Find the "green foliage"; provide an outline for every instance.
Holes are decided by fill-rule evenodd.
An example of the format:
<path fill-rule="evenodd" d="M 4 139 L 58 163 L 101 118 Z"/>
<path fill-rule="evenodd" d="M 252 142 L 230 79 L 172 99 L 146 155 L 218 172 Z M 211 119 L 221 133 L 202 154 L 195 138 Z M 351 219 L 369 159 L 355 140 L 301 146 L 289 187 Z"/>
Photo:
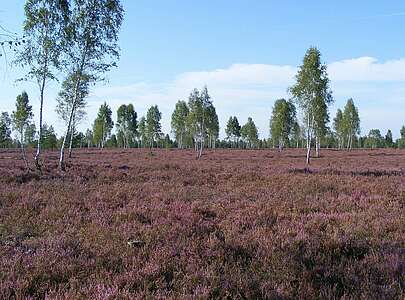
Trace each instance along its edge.
<path fill-rule="evenodd" d="M 214 146 L 219 133 L 219 127 L 218 118 L 206 85 L 200 93 L 197 89 L 193 90 L 189 97 L 188 105 L 189 111 L 187 122 L 188 131 L 189 131 L 193 138 L 199 158 L 201 157 L 205 142 L 208 141 L 208 146 Z"/>
<path fill-rule="evenodd" d="M 385 146 L 386 148 L 390 148 L 394 147 L 394 144 L 392 132 L 391 130 L 388 130 L 386 135 L 385 138 Z"/>
<path fill-rule="evenodd" d="M 61 91 L 58 93 L 56 111 L 59 116 L 65 123 L 67 126 L 69 123 L 70 115 L 73 108 L 73 117 L 71 127 L 71 131 L 75 132 L 74 130 L 80 122 L 85 117 L 86 113 L 85 109 L 86 105 L 86 98 L 89 93 L 89 80 L 86 75 L 82 75 L 80 80 L 78 80 L 78 74 L 71 74 L 62 82 Z M 75 100 L 75 93 L 76 83 L 80 83 L 77 89 L 78 96 Z"/>
<path fill-rule="evenodd" d="M 207 130 L 207 135 L 206 140 L 207 140 L 206 144 L 211 148 L 215 148 L 215 145 L 217 140 L 219 136 L 219 122 L 215 107 L 212 104 L 207 107 L 207 122 L 206 126 Z"/>
<path fill-rule="evenodd" d="M 87 147 L 89 148 L 93 146 L 93 134 L 92 130 L 88 129 L 87 128 L 85 135 L 85 141 L 86 139 Z"/>
<path fill-rule="evenodd" d="M 171 122 L 172 132 L 174 133 L 177 144 L 179 148 L 184 148 L 185 144 L 186 134 L 187 136 L 187 120 L 189 112 L 189 109 L 186 102 L 184 101 L 179 100 L 176 104 L 175 109 L 172 115 Z"/>
<path fill-rule="evenodd" d="M 2 112 L 0 116 L 0 148 L 8 148 L 12 146 L 11 131 L 11 119 L 8 113 L 6 112 Z"/>
<path fill-rule="evenodd" d="M 137 135 L 137 114 L 132 104 L 127 105 L 122 105 L 118 108 L 117 113 L 117 120 L 116 124 L 117 128 L 117 143 L 124 148 L 128 148 L 134 145 L 135 139 Z"/>
<path fill-rule="evenodd" d="M 240 132 L 241 132 L 241 136 L 243 140 L 248 148 L 253 148 L 258 146 L 258 141 L 259 143 L 258 136 L 258 131 L 256 126 L 251 117 L 249 117 L 247 123 L 243 125 Z"/>
<path fill-rule="evenodd" d="M 112 120 L 112 112 L 110 107 L 104 101 L 104 104 L 100 106 L 98 114 L 93 126 L 93 137 L 94 143 L 99 146 L 97 147 L 104 148 L 105 144 L 111 133 L 114 124 Z"/>
<path fill-rule="evenodd" d="M 24 134 L 27 127 L 29 126 L 32 119 L 33 118 L 32 107 L 33 106 L 29 105 L 29 101 L 28 94 L 24 92 L 16 97 L 16 110 L 12 112 L 12 116 L 11 117 L 13 126 L 15 130 L 19 133 L 20 137 L 20 143 L 24 143 Z"/>
<path fill-rule="evenodd" d="M 371 129 L 364 143 L 364 147 L 369 148 L 379 148 L 384 146 L 385 142 L 384 138 L 383 138 L 379 129 Z"/>
<path fill-rule="evenodd" d="M 41 141 L 41 145 L 43 149 L 56 149 L 58 145 L 58 140 L 54 129 L 52 125 L 48 127 L 48 126 L 45 122 L 43 125 L 43 137 Z"/>
<path fill-rule="evenodd" d="M 321 63 L 321 55 L 318 49 L 312 47 L 306 51 L 303 61 L 303 63 L 299 68 L 298 74 L 296 76 L 296 83 L 290 88 L 290 92 L 300 108 L 302 109 L 307 135 L 307 146 L 308 150 L 307 157 L 307 163 L 310 163 L 310 154 L 312 138 L 315 135 L 318 144 L 327 131 L 327 124 L 329 120 L 328 107 L 333 101 L 332 94 L 329 87 L 329 81 L 327 73 L 327 68 L 325 64 Z"/>
<path fill-rule="evenodd" d="M 48 80 L 52 80 L 56 79 L 54 72 L 60 68 L 63 40 L 63 33 L 66 28 L 69 10 L 69 0 L 27 0 L 24 7 L 25 15 L 25 19 L 23 27 L 25 38 L 24 46 L 19 53 L 17 57 L 16 63 L 25 67 L 29 67 L 30 69 L 27 75 L 28 78 L 35 79 L 38 83 L 40 87 Z"/>
<path fill-rule="evenodd" d="M 162 134 L 161 129 L 161 121 L 162 115 L 160 111 L 159 110 L 157 105 L 153 105 L 155 106 L 151 106 L 147 112 L 145 123 L 144 133 L 147 144 L 149 144 L 150 148 L 153 148 L 154 143 L 158 141 L 161 137 Z"/>
<path fill-rule="evenodd" d="M 284 99 L 280 99 L 275 102 L 273 109 L 272 116 L 270 122 L 270 130 L 271 136 L 275 144 L 277 143 L 280 150 L 284 148 L 288 143 L 293 127 L 296 126 L 296 110 L 294 104 Z"/>
<path fill-rule="evenodd" d="M 61 70 L 61 63 L 63 51 L 64 39 L 64 33 L 67 25 L 69 9 L 69 0 L 27 0 L 24 7 L 25 13 L 25 19 L 23 28 L 25 37 L 23 45 L 17 56 L 15 63 L 20 66 L 29 68 L 28 72 L 23 80 L 32 80 L 37 83 L 40 95 L 39 128 L 37 150 L 35 157 L 36 166 L 39 168 L 39 158 L 41 146 L 43 115 L 44 97 L 45 89 L 49 81 L 56 80 L 56 73 Z"/>
<path fill-rule="evenodd" d="M 352 144 L 353 138 L 355 138 L 359 133 L 360 135 L 360 120 L 358 110 L 355 106 L 353 100 L 354 99 L 349 99 L 344 109 L 343 116 L 343 127 L 344 132 L 347 136 L 347 142 L 348 140 L 347 148 L 350 149 L 352 148 Z"/>
<path fill-rule="evenodd" d="M 141 120 L 140 118 L 138 128 L 139 136 L 141 141 L 142 147 L 145 147 L 147 143 L 147 139 L 146 124 L 146 119 L 145 117 L 141 117 Z"/>
<path fill-rule="evenodd" d="M 118 147 L 118 144 L 117 139 L 115 134 L 112 134 L 108 139 L 106 142 L 106 147 L 109 148 L 114 148 Z"/>
<path fill-rule="evenodd" d="M 32 149 L 36 145 L 38 140 L 37 131 L 35 123 L 31 122 L 27 125 L 27 126 L 24 133 L 24 142 L 28 147 L 32 147 Z"/>
<path fill-rule="evenodd" d="M 241 137 L 241 127 L 238 120 L 236 116 L 231 116 L 228 121 L 225 130 L 226 135 L 228 140 L 232 142 L 233 146 L 237 145 L 238 142 L 240 137 Z"/>
<path fill-rule="evenodd" d="M 119 0 L 72 0 L 69 13 L 69 21 L 65 31 L 64 38 L 66 47 L 64 48 L 65 56 L 64 66 L 68 73 L 72 74 L 76 74 L 75 79 L 74 99 L 65 136 L 61 145 L 60 162 L 60 168 L 64 171 L 64 148 L 74 114 L 77 102 L 80 99 L 79 90 L 84 74 L 89 83 L 95 82 L 103 79 L 103 74 L 115 66 L 119 56 L 118 35 L 123 19 L 124 10 Z M 107 137 L 111 129 L 109 129 L 110 124 L 105 120 L 97 119 L 94 125 L 94 133 L 95 139 L 103 148 Z"/>

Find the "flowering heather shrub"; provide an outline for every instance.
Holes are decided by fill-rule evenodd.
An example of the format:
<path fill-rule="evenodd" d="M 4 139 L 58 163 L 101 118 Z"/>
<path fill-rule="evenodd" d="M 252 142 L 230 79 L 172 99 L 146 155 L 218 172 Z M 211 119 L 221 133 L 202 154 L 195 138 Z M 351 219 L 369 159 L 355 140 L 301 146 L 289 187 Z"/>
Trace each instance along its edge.
<path fill-rule="evenodd" d="M 196 162 L 193 151 L 155 150 L 155 156 L 150 156 L 147 150 L 84 150 L 76 152 L 76 157 L 68 163 L 66 175 L 57 171 L 57 153 L 47 152 L 43 174 L 25 174 L 18 152 L 7 150 L 0 151 L 0 299 L 36 298 L 63 299 L 202 298 L 309 299 L 318 298 L 404 299 L 405 293 L 405 152 L 392 150 L 339 152 L 327 151 L 308 168 L 303 164 L 305 153 L 301 150 L 289 150 L 282 153 L 268 150 L 258 151 L 219 150 L 206 152 L 202 160 Z"/>

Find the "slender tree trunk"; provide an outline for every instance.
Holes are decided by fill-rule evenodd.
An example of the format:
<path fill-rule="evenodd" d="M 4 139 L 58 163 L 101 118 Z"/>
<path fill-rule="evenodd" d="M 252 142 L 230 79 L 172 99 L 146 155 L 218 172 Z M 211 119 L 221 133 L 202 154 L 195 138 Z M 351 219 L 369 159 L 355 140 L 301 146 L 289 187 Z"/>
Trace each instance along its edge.
<path fill-rule="evenodd" d="M 62 144 L 60 150 L 59 167 L 61 171 L 65 171 L 66 167 L 65 169 L 64 152 L 66 143 L 69 132 L 72 126 L 73 116 L 74 116 L 75 108 L 78 96 L 78 89 L 80 82 L 80 76 L 77 81 L 75 86 L 75 90 L 74 95 L 75 93 L 75 98 L 73 102 L 69 118 L 69 120 L 66 133 L 65 133 Z"/>
<path fill-rule="evenodd" d="M 20 142 L 20 146 L 22 155 L 27 171 L 29 170 L 28 160 L 27 159 L 25 150 L 24 145 L 24 141 L 23 132 L 21 131 L 20 135 L 21 137 Z"/>
<path fill-rule="evenodd" d="M 75 121 L 76 113 L 75 115 L 74 113 L 73 118 L 70 130 L 70 136 L 69 147 L 68 158 L 70 159 L 72 156 L 72 149 L 73 141 L 75 130 Z"/>
<path fill-rule="evenodd" d="M 40 105 L 39 124 L 39 128 L 37 146 L 36 153 L 34 159 L 36 168 L 39 170 L 41 169 L 41 166 L 39 161 L 41 152 L 42 134 L 43 114 L 44 93 L 46 79 L 44 75 L 40 88 Z"/>
<path fill-rule="evenodd" d="M 316 155 L 317 158 L 321 157 L 320 156 L 320 139 L 318 135 L 316 135 L 315 138 Z"/>
<path fill-rule="evenodd" d="M 306 164 L 308 165 L 310 164 L 311 146 L 312 135 L 311 134 L 311 122 L 310 117 L 308 117 L 307 126 L 307 149 Z"/>

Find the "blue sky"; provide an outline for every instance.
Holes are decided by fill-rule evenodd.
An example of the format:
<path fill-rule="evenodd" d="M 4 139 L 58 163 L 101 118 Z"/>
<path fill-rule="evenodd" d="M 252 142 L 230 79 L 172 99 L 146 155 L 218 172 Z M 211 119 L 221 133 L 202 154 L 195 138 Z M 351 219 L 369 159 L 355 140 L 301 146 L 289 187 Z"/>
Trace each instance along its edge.
<path fill-rule="evenodd" d="M 150 105 L 158 104 L 163 113 L 163 130 L 170 132 L 170 116 L 177 99 L 185 99 L 194 87 L 200 88 L 206 83 L 219 113 L 222 136 L 226 121 L 230 115 L 237 115 L 243 124 L 250 115 L 258 126 L 262 138 L 268 137 L 268 121 L 273 103 L 277 98 L 288 97 L 287 90 L 307 48 L 316 45 L 322 52 L 324 62 L 328 64 L 335 102 L 331 109 L 331 115 L 352 96 L 359 108 L 362 121 L 362 134 L 367 133 L 370 128 L 381 128 L 384 134 L 389 127 L 397 137 L 399 129 L 405 122 L 405 38 L 403 32 L 405 25 L 405 1 L 224 1 L 136 1 L 124 0 L 123 4 L 126 12 L 120 40 L 121 58 L 118 68 L 108 74 L 109 82 L 95 86 L 89 99 L 88 116 L 80 128 L 90 127 L 99 105 L 106 100 L 115 111 L 120 104 L 132 102 L 141 116 Z M 13 109 L 16 94 L 23 90 L 27 90 L 37 113 L 38 94 L 34 85 L 27 83 L 15 85 L 14 80 L 20 76 L 22 71 L 10 68 L 6 70 L 3 65 L 0 70 L 0 111 Z M 15 0 L 4 3 L 0 9 L 0 25 L 19 33 L 23 19 L 23 0 Z M 46 101 L 45 120 L 56 127 L 59 133 L 63 133 L 63 126 L 54 112 L 55 103 L 54 99 L 59 87 L 55 82 L 48 89 Z"/>

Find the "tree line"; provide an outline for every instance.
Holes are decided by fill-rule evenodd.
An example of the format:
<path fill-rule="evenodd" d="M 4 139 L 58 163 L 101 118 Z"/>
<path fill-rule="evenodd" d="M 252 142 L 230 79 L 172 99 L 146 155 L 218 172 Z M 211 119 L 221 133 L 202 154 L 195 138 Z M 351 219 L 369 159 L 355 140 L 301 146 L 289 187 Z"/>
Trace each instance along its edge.
<path fill-rule="evenodd" d="M 171 116 L 171 129 L 174 139 L 167 133 L 163 133 L 161 124 L 162 114 L 157 105 L 150 106 L 146 114 L 139 119 L 133 104 L 123 104 L 117 108 L 115 125 L 113 119 L 113 112 L 109 105 L 105 102 L 100 106 L 92 127 L 82 133 L 77 131 L 77 126 L 83 119 L 86 114 L 84 107 L 77 110 L 73 123 L 72 131 L 68 137 L 69 143 L 66 147 L 70 158 L 74 148 L 148 148 L 166 148 L 195 149 L 197 158 L 201 157 L 204 148 L 220 148 L 253 149 L 275 148 L 281 151 L 285 148 L 307 148 L 307 129 L 304 124 L 300 124 L 296 107 L 293 100 L 279 99 L 275 101 L 269 123 L 269 139 L 259 139 L 258 129 L 251 117 L 241 126 L 236 116 L 231 116 L 227 122 L 225 129 L 225 139 L 219 139 L 219 132 L 220 128 L 217 113 L 206 86 L 201 91 L 194 89 L 190 94 L 188 101 L 178 100 Z M 335 148 L 349 151 L 354 148 L 405 148 L 405 125 L 400 129 L 400 138 L 394 141 L 392 131 L 388 130 L 385 136 L 377 129 L 373 129 L 365 136 L 360 136 L 360 119 L 358 110 L 354 103 L 353 99 L 349 99 L 343 109 L 338 109 L 330 128 L 324 123 L 325 129 L 315 131 L 319 136 L 319 143 L 316 155 L 319 155 L 320 148 Z M 33 120 L 33 114 L 27 93 L 24 92 L 16 97 L 15 109 L 12 113 L 2 112 L 0 118 L 0 148 L 20 147 L 23 154 L 24 161 L 28 164 L 25 153 L 25 146 L 33 147 L 37 146 L 39 135 Z M 52 125 L 43 124 L 41 144 L 42 149 L 57 149 L 62 145 L 64 136 L 58 138 Z M 56 112 L 63 121 L 68 122 L 67 116 L 68 108 L 58 101 Z M 16 133 L 17 139 L 12 138 L 12 130 Z M 310 143 L 315 144 L 314 138 Z M 317 124 L 323 124 L 317 120 Z"/>

